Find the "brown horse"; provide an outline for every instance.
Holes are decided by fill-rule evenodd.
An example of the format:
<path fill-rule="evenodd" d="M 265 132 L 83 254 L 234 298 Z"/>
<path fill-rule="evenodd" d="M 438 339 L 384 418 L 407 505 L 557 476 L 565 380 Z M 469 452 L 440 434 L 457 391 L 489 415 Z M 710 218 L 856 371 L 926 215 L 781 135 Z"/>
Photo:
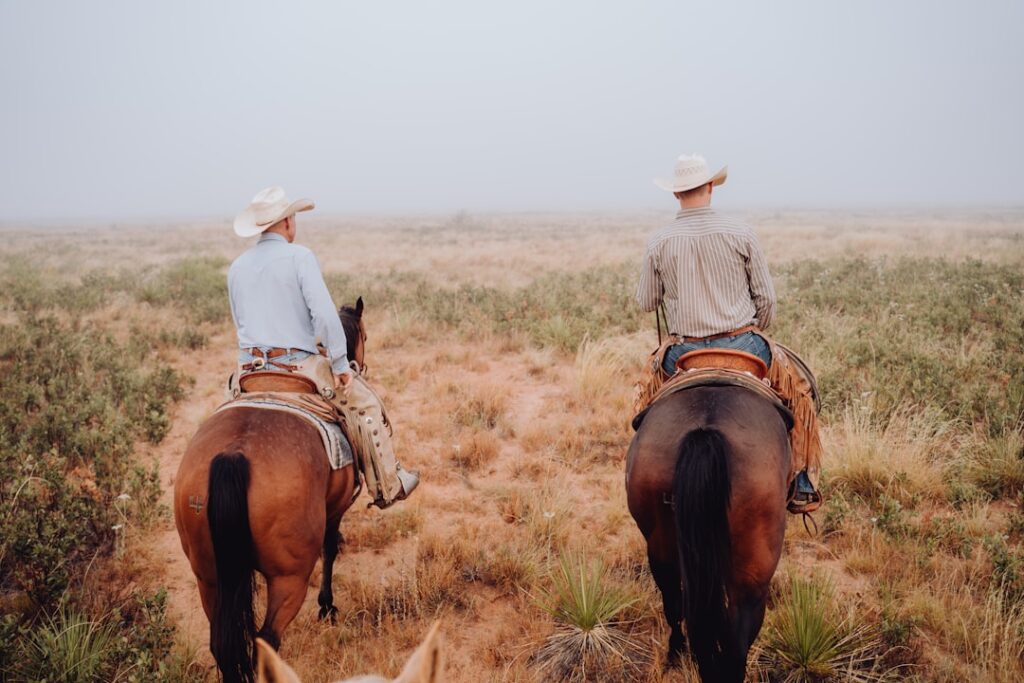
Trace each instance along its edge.
<path fill-rule="evenodd" d="M 787 479 L 790 463 L 787 417 L 765 398 L 739 386 L 701 386 L 671 394 L 654 404 L 642 418 L 628 452 L 626 478 L 628 507 L 646 541 L 651 572 L 663 596 L 664 612 L 670 628 L 668 662 L 675 665 L 686 647 L 681 622 L 685 622 L 691 652 L 704 682 L 740 683 L 744 680 L 748 652 L 762 625 L 771 580 L 780 558 L 786 522 Z"/>
<path fill-rule="evenodd" d="M 275 648 L 304 601 L 309 577 L 322 550 L 323 574 L 318 600 L 320 618 L 334 617 L 332 570 L 339 546 L 341 517 L 352 503 L 357 479 L 353 466 L 331 471 L 319 432 L 303 418 L 288 413 L 256 408 L 239 408 L 215 413 L 201 425 L 185 452 L 175 480 L 174 515 L 182 546 L 196 577 L 203 607 L 210 622 L 210 648 L 226 683 L 251 682 L 254 677 L 254 639 L 258 635 Z M 365 334 L 362 322 L 362 298 L 352 307 L 342 307 L 339 313 L 347 337 L 349 358 L 363 364 Z M 255 571 L 262 573 L 267 582 L 267 607 L 263 626 L 256 632 L 253 603 Z"/>

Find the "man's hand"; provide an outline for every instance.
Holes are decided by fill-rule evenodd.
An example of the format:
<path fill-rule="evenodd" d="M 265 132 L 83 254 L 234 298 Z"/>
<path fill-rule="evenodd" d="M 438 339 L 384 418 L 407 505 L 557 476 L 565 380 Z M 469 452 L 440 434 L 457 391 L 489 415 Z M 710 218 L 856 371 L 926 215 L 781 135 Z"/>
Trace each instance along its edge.
<path fill-rule="evenodd" d="M 352 372 L 346 372 L 341 374 L 335 375 L 335 389 L 340 389 L 342 388 L 347 389 L 351 383 L 352 379 Z"/>

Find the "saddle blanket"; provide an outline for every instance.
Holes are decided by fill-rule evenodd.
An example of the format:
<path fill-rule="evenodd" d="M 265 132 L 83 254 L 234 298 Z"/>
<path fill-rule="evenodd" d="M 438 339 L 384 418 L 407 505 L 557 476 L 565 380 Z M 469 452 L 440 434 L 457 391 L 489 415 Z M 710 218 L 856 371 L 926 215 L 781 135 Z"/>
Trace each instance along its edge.
<path fill-rule="evenodd" d="M 341 469 L 353 463 L 353 453 L 351 445 L 339 425 L 335 422 L 326 420 L 316 413 L 282 399 L 264 395 L 245 395 L 228 402 L 219 407 L 216 412 L 229 409 L 245 407 L 289 412 L 303 418 L 316 427 L 321 437 L 332 470 Z"/>

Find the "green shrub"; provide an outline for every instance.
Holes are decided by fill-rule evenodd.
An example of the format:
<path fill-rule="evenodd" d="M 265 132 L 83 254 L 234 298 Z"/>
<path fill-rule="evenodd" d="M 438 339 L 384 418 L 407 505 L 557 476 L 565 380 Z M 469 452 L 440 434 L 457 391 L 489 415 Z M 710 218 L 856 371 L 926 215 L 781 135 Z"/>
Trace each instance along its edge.
<path fill-rule="evenodd" d="M 785 594 L 776 598 L 776 608 L 771 611 L 763 635 L 763 645 L 757 656 L 758 664 L 773 674 L 773 679 L 793 683 L 818 683 L 826 681 L 841 681 L 868 682 L 884 680 L 889 672 L 880 671 L 880 643 L 868 627 L 856 625 L 849 616 L 843 616 L 836 604 L 832 584 L 819 578 L 806 579 L 792 577 Z"/>
<path fill-rule="evenodd" d="M 601 561 L 587 561 L 582 555 L 572 556 L 563 554 L 560 558 L 557 571 L 553 574 L 551 587 L 538 598 L 538 604 L 556 621 L 556 628 L 534 656 L 539 668 L 555 680 L 574 681 L 599 680 L 634 680 L 647 662 L 648 653 L 632 642 L 620 616 L 640 599 L 608 581 Z"/>
<path fill-rule="evenodd" d="M 225 269 L 227 262 L 221 258 L 186 258 L 144 277 L 137 294 L 139 300 L 157 306 L 173 306 L 184 312 L 192 323 L 223 322 L 229 319 L 230 311 L 228 300 Z"/>
<path fill-rule="evenodd" d="M 111 337 L 89 325 L 30 315 L 18 325 L 0 325 L 0 365 L 4 374 L 4 394 L 0 410 L 0 583 L 10 589 L 27 591 L 38 606 L 47 607 L 63 592 L 76 568 L 98 549 L 109 548 L 113 540 L 112 526 L 118 522 L 113 500 L 129 489 L 133 466 L 133 446 L 140 437 L 157 443 L 169 429 L 168 407 L 183 395 L 181 375 L 168 367 L 141 367 Z M 135 502 L 151 503 L 159 491 L 156 479 L 135 477 Z"/>

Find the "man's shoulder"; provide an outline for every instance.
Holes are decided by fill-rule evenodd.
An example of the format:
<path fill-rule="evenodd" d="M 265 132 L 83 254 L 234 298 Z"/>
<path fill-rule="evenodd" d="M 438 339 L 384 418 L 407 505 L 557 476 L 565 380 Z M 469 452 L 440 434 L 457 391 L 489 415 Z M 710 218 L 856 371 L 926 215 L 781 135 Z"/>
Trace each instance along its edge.
<path fill-rule="evenodd" d="M 698 238 L 711 235 L 730 235 L 743 238 L 754 237 L 753 228 L 743 220 L 731 215 L 710 211 L 702 214 L 679 216 L 672 222 L 656 230 L 649 236 L 647 244 L 648 248 L 654 248 L 669 240 L 677 238 Z"/>

